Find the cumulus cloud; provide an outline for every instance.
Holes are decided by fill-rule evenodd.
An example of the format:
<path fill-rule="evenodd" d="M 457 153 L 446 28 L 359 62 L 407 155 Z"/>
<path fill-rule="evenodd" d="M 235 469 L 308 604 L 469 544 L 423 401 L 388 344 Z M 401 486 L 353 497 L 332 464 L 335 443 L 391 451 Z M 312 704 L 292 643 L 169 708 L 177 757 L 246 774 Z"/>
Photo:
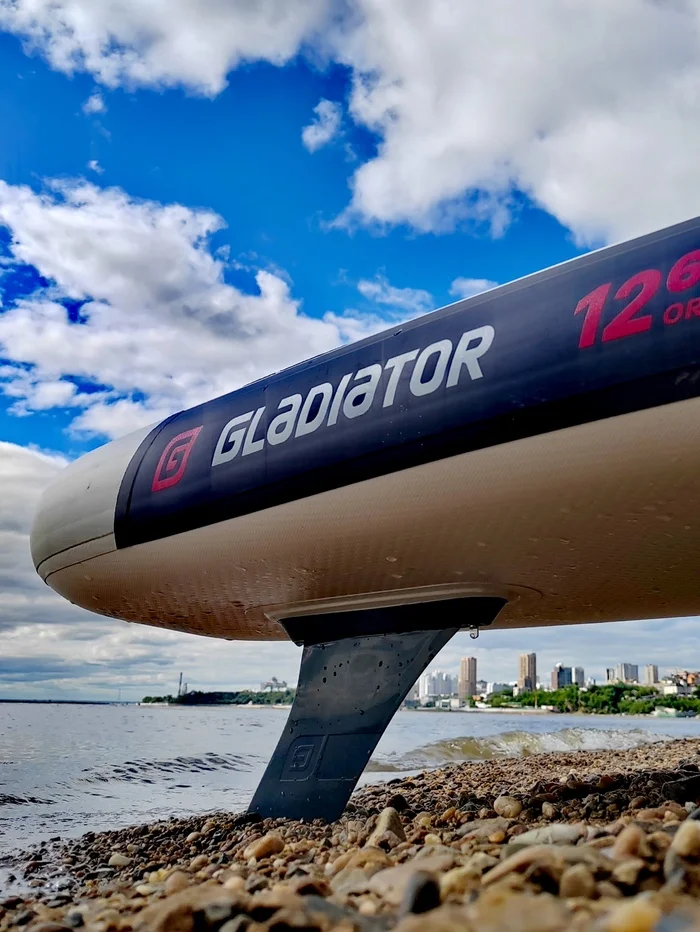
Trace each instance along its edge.
<path fill-rule="evenodd" d="M 323 98 L 314 109 L 314 120 L 302 129 L 302 141 L 306 148 L 313 153 L 333 140 L 340 128 L 342 111 L 340 105 L 335 102 Z"/>
<path fill-rule="evenodd" d="M 107 108 L 102 94 L 98 91 L 96 91 L 85 101 L 82 108 L 84 113 L 87 115 L 92 115 L 106 112 Z"/>
<path fill-rule="evenodd" d="M 98 160 L 94 159 L 95 160 L 90 160 L 87 164 L 88 169 L 98 174 L 102 174 L 104 170 L 99 164 Z"/>
<path fill-rule="evenodd" d="M 263 0 L 223 3 L 217 0 L 170 0 L 166 13 L 161 5 L 134 0 L 122 0 L 118 5 L 108 0 L 0 0 L 0 27 L 24 37 L 30 48 L 40 51 L 54 68 L 68 74 L 85 70 L 106 86 L 135 85 L 158 87 L 182 85 L 205 94 L 216 94 L 224 88 L 227 74 L 241 62 L 263 60 L 282 65 L 296 54 L 301 43 L 321 26 L 330 5 L 329 0 Z"/>
<path fill-rule="evenodd" d="M 513 188 L 526 193 L 585 241 L 612 240 L 679 220 L 700 211 L 700 167 L 694 156 L 700 142 L 700 45 L 700 3 L 695 0 L 667 4 L 625 0 L 613 4 L 598 0 L 582 5 L 546 0 L 535 7 L 512 0 L 488 4 L 457 1 L 416 5 L 408 0 L 359 0 L 354 18 L 337 26 L 336 55 L 354 70 L 349 113 L 380 136 L 378 154 L 357 169 L 351 210 L 360 217 L 392 223 L 408 222 L 421 229 L 440 229 L 466 218 L 496 217 L 501 227 Z"/>
<path fill-rule="evenodd" d="M 379 274 L 373 279 L 363 279 L 358 282 L 357 288 L 361 295 L 375 304 L 408 314 L 415 315 L 428 311 L 433 303 L 433 298 L 429 291 L 407 287 L 396 287 L 390 284 L 385 275 Z"/>
<path fill-rule="evenodd" d="M 257 378 L 381 328 L 381 315 L 329 314 L 322 320 L 304 314 L 285 277 L 260 269 L 256 275 L 257 292 L 249 294 L 225 282 L 226 260 L 210 251 L 210 236 L 224 225 L 220 217 L 209 211 L 134 199 L 119 189 L 105 189 L 83 182 L 53 184 L 42 194 L 0 181 L 0 223 L 11 231 L 10 251 L 15 262 L 33 267 L 52 284 L 18 300 L 0 316 L 0 352 L 7 362 L 0 370 L 0 385 L 18 413 L 57 407 L 75 409 L 74 428 L 114 436 L 232 390 Z M 70 316 L 65 302 L 80 303 L 79 319 Z"/>
<path fill-rule="evenodd" d="M 6 611 L 15 598 L 19 598 L 21 603 L 35 595 L 43 595 L 43 589 L 30 564 L 27 538 L 36 501 L 41 490 L 57 473 L 66 462 L 62 457 L 45 453 L 0 441 L 0 519 L 0 598 Z"/>
<path fill-rule="evenodd" d="M 459 299 L 468 298 L 492 289 L 498 286 L 498 283 L 486 279 L 482 279 L 465 277 L 458 277 L 452 281 L 449 294 Z"/>
<path fill-rule="evenodd" d="M 280 65 L 308 49 L 315 59 L 346 65 L 351 75 L 349 117 L 377 136 L 377 152 L 354 172 L 347 222 L 411 225 L 421 230 L 441 230 L 462 222 L 488 223 L 498 233 L 508 224 L 514 192 L 524 193 L 570 228 L 581 242 L 613 241 L 700 213 L 700 164 L 695 155 L 700 145 L 700 0 L 666 3 L 643 0 L 594 0 L 584 5 L 545 0 L 535 5 L 509 0 L 485 4 L 472 0 L 446 0 L 417 4 L 411 0 L 266 0 L 256 3 L 221 3 L 217 0 L 173 0 L 165 17 L 158 6 L 133 0 L 117 4 L 101 0 L 0 0 L 0 27 L 18 34 L 63 72 L 86 70 L 104 85 L 184 86 L 210 95 L 222 91 L 229 72 L 242 62 L 261 60 Z M 325 137 L 323 111 L 306 131 L 312 146 Z M 326 126 L 332 125 L 336 113 L 329 110 Z"/>

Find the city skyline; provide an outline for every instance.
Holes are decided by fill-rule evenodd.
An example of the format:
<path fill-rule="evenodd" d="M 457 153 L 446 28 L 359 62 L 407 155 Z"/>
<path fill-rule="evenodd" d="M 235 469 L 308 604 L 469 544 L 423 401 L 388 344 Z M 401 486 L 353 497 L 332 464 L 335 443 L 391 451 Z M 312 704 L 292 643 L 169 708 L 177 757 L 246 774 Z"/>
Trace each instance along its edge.
<path fill-rule="evenodd" d="M 658 664 L 645 664 L 640 678 L 640 666 L 623 660 L 606 669 L 605 677 L 598 681 L 594 676 L 586 679 L 584 666 L 577 665 L 568 666 L 558 661 L 543 680 L 537 676 L 537 652 L 520 653 L 518 660 L 517 677 L 502 682 L 478 678 L 478 658 L 471 656 L 460 657 L 458 672 L 454 673 L 437 667 L 425 671 L 409 693 L 409 697 L 423 699 L 451 696 L 456 696 L 461 700 L 511 687 L 518 691 L 553 690 L 576 684 L 580 689 L 590 685 L 603 685 L 617 683 L 657 686 L 665 680 L 677 680 L 684 675 L 691 685 L 700 684 L 700 673 L 689 673 L 678 667 L 670 669 L 662 676 Z"/>

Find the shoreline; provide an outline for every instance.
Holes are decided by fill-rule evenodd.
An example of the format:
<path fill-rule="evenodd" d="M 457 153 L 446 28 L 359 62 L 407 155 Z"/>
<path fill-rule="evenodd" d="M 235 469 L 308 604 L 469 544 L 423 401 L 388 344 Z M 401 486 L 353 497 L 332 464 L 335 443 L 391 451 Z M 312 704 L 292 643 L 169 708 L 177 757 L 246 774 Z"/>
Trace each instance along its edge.
<path fill-rule="evenodd" d="M 658 742 L 626 750 L 556 752 L 447 766 L 357 789 L 343 817 L 329 826 L 222 813 L 169 820 L 51 843 L 4 858 L 5 872 L 17 875 L 17 882 L 7 881 L 0 900 L 0 931 L 25 927 L 31 932 L 61 932 L 84 927 L 87 932 L 272 932 L 318 930 L 322 932 L 473 932 L 477 930 L 647 932 L 700 929 L 700 738 Z"/>
<path fill-rule="evenodd" d="M 396 714 L 409 712 L 453 714 L 508 715 L 529 715 L 558 717 L 565 716 L 586 719 L 606 719 L 613 718 L 636 719 L 643 721 L 666 719 L 670 721 L 690 717 L 686 716 L 656 716 L 650 713 L 590 712 L 579 710 L 571 712 L 561 712 L 548 709 L 541 709 L 525 707 L 517 708 L 461 708 L 455 709 L 418 707 L 414 708 L 400 707 Z M 142 708 L 173 708 L 182 709 L 223 708 L 288 711 L 292 708 L 292 704 L 264 704 L 204 703 L 192 704 L 146 703 L 136 702 L 134 703 L 120 703 L 124 705 L 131 705 Z"/>

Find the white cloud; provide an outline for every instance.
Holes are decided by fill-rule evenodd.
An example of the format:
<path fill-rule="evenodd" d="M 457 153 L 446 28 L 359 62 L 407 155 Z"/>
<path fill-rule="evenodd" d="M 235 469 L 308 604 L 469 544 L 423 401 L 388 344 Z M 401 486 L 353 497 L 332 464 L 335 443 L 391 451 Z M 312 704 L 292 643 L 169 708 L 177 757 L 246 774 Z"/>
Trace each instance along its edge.
<path fill-rule="evenodd" d="M 376 304 L 398 311 L 416 315 L 429 311 L 433 303 L 433 298 L 429 291 L 407 287 L 402 288 L 391 285 L 384 275 L 379 274 L 372 280 L 363 279 L 359 281 L 357 287 L 361 295 Z"/>
<path fill-rule="evenodd" d="M 104 170 L 99 164 L 98 160 L 94 159 L 95 160 L 90 160 L 87 164 L 87 168 L 92 171 L 98 174 L 102 174 Z"/>
<path fill-rule="evenodd" d="M 485 279 L 481 279 L 465 277 L 458 277 L 452 281 L 449 294 L 460 299 L 468 298 L 492 289 L 498 286 L 498 283 Z"/>
<path fill-rule="evenodd" d="M 331 142 L 340 130 L 342 110 L 339 104 L 323 98 L 314 109 L 315 119 L 302 129 L 302 141 L 306 148 L 312 153 Z"/>
<path fill-rule="evenodd" d="M 102 95 L 99 91 L 96 91 L 85 101 L 82 108 L 84 113 L 87 115 L 97 114 L 106 112 L 107 108 Z"/>
<path fill-rule="evenodd" d="M 54 285 L 22 299 L 0 316 L 0 351 L 8 362 L 0 371 L 0 386 L 14 400 L 16 413 L 70 406 L 76 410 L 75 428 L 113 436 L 236 388 L 257 378 L 381 328 L 381 315 L 327 314 L 323 320 L 306 316 L 282 275 L 263 270 L 256 272 L 257 293 L 247 293 L 225 282 L 225 260 L 210 253 L 209 236 L 223 225 L 221 218 L 208 211 L 133 199 L 119 189 L 102 189 L 84 182 L 52 184 L 44 194 L 0 181 L 0 223 L 11 230 L 13 258 L 35 268 Z M 60 298 L 82 301 L 82 323 L 71 322 Z M 76 380 L 104 387 L 91 394 L 78 390 Z M 413 294 L 409 289 L 399 289 L 396 296 Z"/>
<path fill-rule="evenodd" d="M 162 87 L 181 85 L 205 94 L 216 94 L 225 87 L 227 73 L 242 62 L 264 60 L 280 66 L 294 56 L 303 40 L 321 26 L 330 5 L 329 0 L 256 0 L 252 2 L 222 2 L 218 0 L 170 0 L 166 9 L 162 4 L 131 0 L 115 3 L 110 0 L 0 0 L 0 27 L 24 37 L 31 48 L 39 50 L 55 69 L 71 74 L 82 69 L 106 86 L 135 85 Z"/>
<path fill-rule="evenodd" d="M 488 222 L 497 233 L 507 225 L 515 191 L 527 194 L 585 241 L 615 240 L 700 213 L 700 41 L 700 0 L 661 3 L 648 0 L 591 0 L 587 5 L 544 0 L 535 5 L 509 0 L 486 4 L 473 0 L 354 0 L 342 5 L 329 0 L 263 0 L 257 3 L 222 3 L 218 0 L 173 0 L 165 17 L 160 6 L 135 0 L 0 0 L 0 27 L 21 35 L 61 71 L 87 70 L 103 85 L 182 86 L 211 95 L 222 91 L 228 73 L 241 63 L 260 59 L 280 65 L 307 49 L 314 59 L 347 65 L 352 75 L 349 116 L 378 136 L 377 153 L 356 170 L 347 222 L 409 224 L 421 230 L 439 230 L 464 221 Z"/>
<path fill-rule="evenodd" d="M 380 135 L 378 155 L 360 167 L 355 176 L 352 211 L 363 219 L 412 224 L 421 229 L 443 228 L 462 218 L 494 216 L 502 227 L 513 187 L 528 194 L 585 240 L 612 239 L 638 233 L 700 212 L 700 164 L 694 156 L 700 145 L 700 2 L 654 3 L 643 0 L 594 0 L 584 5 L 545 0 L 535 6 L 511 0 L 488 4 L 458 0 L 416 5 L 408 0 L 358 0 L 355 19 L 339 26 L 335 41 L 336 54 L 354 70 L 350 114 Z"/>

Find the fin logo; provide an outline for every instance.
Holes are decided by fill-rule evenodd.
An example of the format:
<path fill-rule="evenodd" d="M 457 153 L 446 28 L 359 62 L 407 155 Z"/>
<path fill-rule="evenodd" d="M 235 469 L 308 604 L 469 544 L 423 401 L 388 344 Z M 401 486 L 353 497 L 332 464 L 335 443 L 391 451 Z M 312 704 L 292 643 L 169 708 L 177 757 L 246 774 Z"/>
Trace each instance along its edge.
<path fill-rule="evenodd" d="M 156 492 L 172 487 L 179 483 L 183 477 L 195 442 L 202 429 L 203 424 L 177 435 L 169 442 L 163 451 L 157 465 L 152 482 L 151 491 Z"/>

